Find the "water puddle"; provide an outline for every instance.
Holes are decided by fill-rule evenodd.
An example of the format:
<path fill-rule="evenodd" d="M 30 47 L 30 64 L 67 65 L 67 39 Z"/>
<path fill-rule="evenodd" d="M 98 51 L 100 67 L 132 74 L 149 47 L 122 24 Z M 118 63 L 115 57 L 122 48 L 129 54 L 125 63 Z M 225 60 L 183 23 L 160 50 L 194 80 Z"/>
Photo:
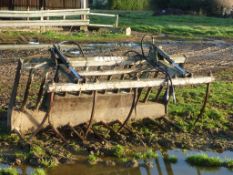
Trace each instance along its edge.
<path fill-rule="evenodd" d="M 147 163 L 143 160 L 140 161 L 140 166 L 136 168 L 126 168 L 122 166 L 109 167 L 102 163 L 93 166 L 89 165 L 86 161 L 80 161 L 74 164 L 70 165 L 62 165 L 58 167 L 51 169 L 47 169 L 48 175 L 73 175 L 77 174 L 88 175 L 233 175 L 233 170 L 222 167 L 210 168 L 206 167 L 190 166 L 185 160 L 188 156 L 203 153 L 207 154 L 212 157 L 212 156 L 216 156 L 225 159 L 233 159 L 233 152 L 227 151 L 223 153 L 209 152 L 192 151 L 172 150 L 166 152 L 170 155 L 176 156 L 178 159 L 177 163 L 170 163 L 162 158 L 161 152 L 158 152 L 159 157 L 156 159 L 150 161 L 150 168 L 144 164 Z M 30 175 L 33 171 L 33 167 L 23 167 L 18 169 L 19 174 L 24 175 Z M 0 164 L 0 168 L 7 168 L 9 165 Z"/>
<path fill-rule="evenodd" d="M 167 152 L 169 153 L 167 154 L 176 156 L 178 159 L 177 163 L 171 163 L 164 161 L 160 152 L 158 152 L 160 158 L 150 161 L 153 163 L 153 167 L 149 168 L 145 166 L 145 162 L 143 160 L 139 162 L 141 166 L 137 168 L 131 168 L 131 169 L 115 166 L 117 167 L 107 167 L 104 165 L 90 166 L 84 163 L 81 163 L 73 165 L 64 165 L 59 167 L 55 169 L 49 170 L 49 175 L 60 175 L 64 174 L 69 175 L 75 174 L 75 172 L 79 172 L 83 175 L 113 175 L 111 174 L 118 175 L 232 175 L 233 171 L 229 169 L 225 168 L 207 168 L 191 166 L 185 161 L 186 157 L 191 155 L 196 154 L 204 153 L 210 156 L 217 156 L 223 159 L 233 159 L 233 152 L 226 151 L 226 152 L 220 154 L 218 153 L 210 152 L 190 151 L 172 150 Z"/>

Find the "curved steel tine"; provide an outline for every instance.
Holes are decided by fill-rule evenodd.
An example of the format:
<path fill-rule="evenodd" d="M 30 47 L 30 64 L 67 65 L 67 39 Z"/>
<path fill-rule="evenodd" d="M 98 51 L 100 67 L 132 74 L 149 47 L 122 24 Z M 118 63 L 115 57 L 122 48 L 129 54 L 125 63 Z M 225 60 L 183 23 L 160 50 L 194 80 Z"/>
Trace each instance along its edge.
<path fill-rule="evenodd" d="M 27 103 L 27 102 L 29 95 L 31 87 L 32 82 L 34 77 L 33 71 L 35 70 L 31 69 L 29 75 L 27 83 L 26 88 L 24 95 L 24 98 L 22 103 L 21 110 L 24 110 Z"/>
<path fill-rule="evenodd" d="M 68 123 L 68 127 L 72 130 L 70 131 L 74 131 L 73 132 L 83 143 L 85 139 L 84 139 L 80 133 L 78 133 L 78 132 L 74 127 L 69 124 Z"/>
<path fill-rule="evenodd" d="M 51 115 L 50 114 L 53 106 L 54 100 L 54 93 L 50 93 L 50 103 L 49 107 L 48 116 L 47 115 L 49 126 L 51 126 L 54 132 L 66 143 L 68 143 L 68 142 L 57 129 L 57 127 L 56 129 L 52 123 L 51 118 L 50 120 Z"/>
<path fill-rule="evenodd" d="M 36 103 L 36 105 L 35 109 L 38 110 L 40 106 L 42 99 L 43 96 L 45 92 L 44 91 L 44 86 L 48 78 L 48 72 L 47 72 L 42 80 L 39 91 Z"/>
<path fill-rule="evenodd" d="M 93 102 L 91 115 L 88 126 L 87 125 L 87 129 L 85 133 L 85 137 L 87 137 L 88 133 L 89 133 L 90 129 L 92 126 L 95 113 L 96 101 L 97 95 L 97 91 L 94 91 L 93 98 Z"/>
<path fill-rule="evenodd" d="M 57 64 L 56 69 L 53 81 L 56 83 L 60 82 L 59 81 L 59 68 L 60 70 L 59 65 L 58 66 Z"/>
<path fill-rule="evenodd" d="M 150 94 L 152 90 L 152 87 L 149 87 L 143 100 L 143 103 L 146 103 L 148 101 Z M 160 72 L 156 71 L 153 77 L 153 78 L 157 78 L 159 74 L 159 73 Z M 156 102 L 160 94 L 160 92 L 158 92 L 156 96 Z M 161 88 L 161 87 L 160 86 L 160 88 Z"/>
<path fill-rule="evenodd" d="M 204 98 L 203 105 L 198 116 L 197 117 L 193 125 L 193 128 L 196 124 L 200 119 L 201 118 L 202 118 L 205 111 L 206 106 L 207 104 L 210 91 L 210 83 L 208 83 L 206 87 L 206 93 Z"/>
<path fill-rule="evenodd" d="M 125 126 L 130 119 L 132 115 L 133 111 L 135 108 L 137 101 L 138 94 L 137 96 L 138 92 L 138 90 L 136 87 L 134 90 L 134 95 L 131 108 L 129 113 L 126 119 L 118 130 L 119 133 Z"/>
<path fill-rule="evenodd" d="M 59 136 L 62 140 L 63 141 L 67 144 L 68 144 L 68 142 L 65 138 L 53 124 L 50 119 L 50 115 L 48 118 L 48 122 L 51 127 L 58 137 Z"/>
<path fill-rule="evenodd" d="M 49 108 L 45 116 L 40 124 L 37 128 L 32 134 L 29 139 L 29 142 L 31 142 L 32 138 L 35 137 L 42 128 L 48 118 L 49 118 L 53 104 L 54 97 L 54 93 L 50 93 L 49 95 L 50 101 Z"/>
<path fill-rule="evenodd" d="M 32 134 L 29 139 L 29 142 L 31 142 L 33 137 L 35 137 L 39 132 L 42 128 L 49 116 L 50 115 L 48 111 L 42 121 L 37 128 Z"/>
<path fill-rule="evenodd" d="M 60 46 L 63 44 L 72 44 L 76 45 L 79 49 L 83 57 L 85 57 L 85 55 L 81 46 L 78 42 L 74 41 L 64 41 L 59 43 L 58 42 L 59 49 L 61 49 Z"/>

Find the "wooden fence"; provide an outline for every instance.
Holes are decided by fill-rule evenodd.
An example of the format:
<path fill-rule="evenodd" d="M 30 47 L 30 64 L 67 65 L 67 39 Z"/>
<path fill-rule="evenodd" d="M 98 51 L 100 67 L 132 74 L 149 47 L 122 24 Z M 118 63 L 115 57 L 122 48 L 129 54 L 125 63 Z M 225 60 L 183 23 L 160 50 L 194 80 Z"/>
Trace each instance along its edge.
<path fill-rule="evenodd" d="M 109 14 L 95 13 L 91 13 L 89 8 L 85 8 L 87 9 L 77 9 L 55 10 L 51 10 L 29 11 L 0 11 L 0 28 L 9 27 L 17 28 L 18 27 L 34 27 L 55 26 L 53 27 L 62 26 L 84 26 L 105 27 L 118 27 L 119 19 L 119 15 Z M 114 24 L 94 24 L 90 22 L 89 16 L 95 16 L 108 17 L 115 18 L 115 20 Z"/>

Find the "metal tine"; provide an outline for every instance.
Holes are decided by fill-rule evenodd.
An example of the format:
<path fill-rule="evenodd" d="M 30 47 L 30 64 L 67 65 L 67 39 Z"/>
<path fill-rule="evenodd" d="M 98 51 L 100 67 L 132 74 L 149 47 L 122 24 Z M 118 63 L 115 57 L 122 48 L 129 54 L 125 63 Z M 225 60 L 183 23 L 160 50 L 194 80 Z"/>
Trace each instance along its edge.
<path fill-rule="evenodd" d="M 161 85 L 159 88 L 155 98 L 155 102 L 157 102 L 161 93 L 163 89 L 164 85 Z"/>
<path fill-rule="evenodd" d="M 87 127 L 85 134 L 85 136 L 86 138 L 92 126 L 95 113 L 95 110 L 97 98 L 97 91 L 94 91 L 93 98 L 93 103 L 92 108 L 91 115 L 88 126 Z"/>
<path fill-rule="evenodd" d="M 52 93 L 50 99 L 50 106 L 48 118 L 49 127 L 50 125 L 52 129 L 58 137 L 60 137 L 67 145 L 68 143 L 68 142 L 65 138 L 53 124 L 51 120 L 51 116 L 50 113 L 52 109 L 54 100 L 54 93 Z"/>
<path fill-rule="evenodd" d="M 40 132 L 43 127 L 43 126 L 48 118 L 50 114 L 50 112 L 47 112 L 45 115 L 45 116 L 42 121 L 38 126 L 37 128 L 32 134 L 29 139 L 29 142 L 31 142 L 33 138 L 34 137 Z"/>
<path fill-rule="evenodd" d="M 95 135 L 95 137 L 96 137 L 102 140 L 107 142 L 107 141 L 104 137 L 99 134 L 91 127 L 90 126 L 88 134 L 91 133 Z M 84 125 L 84 130 L 87 130 L 88 126 L 88 125 L 86 122 Z M 85 136 L 85 139 L 87 139 L 87 136 L 89 135 Z"/>
<path fill-rule="evenodd" d="M 208 101 L 210 90 L 210 83 L 208 83 L 206 87 L 206 93 L 204 98 L 203 105 L 198 116 L 197 117 L 193 125 L 193 128 L 195 126 L 197 122 L 201 119 L 205 111 L 206 106 Z"/>
<path fill-rule="evenodd" d="M 142 93 L 143 88 L 138 89 L 137 87 L 135 90 L 134 88 L 134 95 L 132 105 L 129 113 L 128 116 L 118 131 L 120 131 L 127 123 L 129 121 L 134 109 L 136 110 L 137 109 L 137 105 L 139 101 L 140 97 Z M 140 73 L 138 74 L 137 72 L 136 75 L 137 80 L 139 80 L 141 78 L 142 74 Z"/>
<path fill-rule="evenodd" d="M 139 102 L 141 96 L 143 91 L 143 88 L 139 88 L 137 89 L 138 93 L 137 91 L 137 97 L 135 106 L 135 110 L 136 112 L 138 102 Z M 138 80 L 142 77 L 142 73 L 140 72 L 137 77 L 137 81 Z"/>
<path fill-rule="evenodd" d="M 57 83 L 59 82 L 59 74 L 60 66 L 58 65 L 57 64 L 55 73 L 54 78 L 54 82 Z"/>
<path fill-rule="evenodd" d="M 121 75 L 120 81 L 121 79 L 123 81 L 125 78 L 126 74 L 125 74 Z M 116 93 L 119 93 L 121 90 L 122 89 L 118 89 Z M 127 69 L 128 67 L 128 65 L 124 66 L 124 69 Z"/>
<path fill-rule="evenodd" d="M 110 133 L 114 134 L 117 142 L 119 142 L 124 145 L 126 145 L 126 141 L 125 140 L 121 134 L 117 132 L 107 124 L 105 122 L 101 121 L 102 122 L 97 123 L 97 125 L 101 125 L 105 128 L 110 131 Z M 105 139 L 105 137 L 100 135 L 96 132 L 95 131 L 94 127 L 92 130 L 96 136 L 97 133 L 98 137 L 99 137 L 105 141 L 108 142 L 113 142 L 110 137 L 110 141 L 109 139 Z"/>
<path fill-rule="evenodd" d="M 54 93 L 50 93 L 49 96 L 50 101 L 49 108 L 45 116 L 40 124 L 41 125 L 38 125 L 37 129 L 33 132 L 29 139 L 29 142 L 31 142 L 33 137 L 35 137 L 37 134 L 42 128 L 48 118 L 49 118 L 53 104 L 54 98 Z"/>
<path fill-rule="evenodd" d="M 99 76 L 94 76 L 94 82 L 97 82 L 99 80 Z M 97 68 L 98 71 L 102 69 L 101 65 L 100 67 L 99 65 Z M 95 92 L 93 91 L 90 93 L 93 94 Z"/>
<path fill-rule="evenodd" d="M 44 86 L 48 78 L 48 72 L 47 72 L 42 80 L 39 91 L 38 95 L 35 109 L 38 110 L 40 106 L 42 101 L 43 95 L 45 93 L 44 88 Z"/>
<path fill-rule="evenodd" d="M 111 81 L 113 77 L 114 76 L 110 75 L 107 77 L 107 81 Z M 115 65 L 110 68 L 113 70 L 116 68 L 116 65 Z M 106 90 L 104 90 L 103 92 L 105 95 L 106 91 Z"/>
<path fill-rule="evenodd" d="M 108 140 L 104 138 L 105 137 L 99 134 L 99 133 L 94 130 L 96 129 L 91 128 L 90 129 L 94 135 L 100 139 L 101 140 L 107 143 L 108 142 L 110 142 Z"/>
<path fill-rule="evenodd" d="M 50 100 L 49 109 L 43 120 L 36 130 L 34 132 L 30 138 L 30 140 L 39 132 L 47 119 L 48 119 L 49 126 L 51 126 L 51 127 L 56 134 L 67 144 L 68 142 L 57 129 L 58 128 L 55 128 L 52 122 L 50 117 L 52 116 L 50 114 L 53 106 L 54 98 L 54 93 L 50 93 Z"/>
<path fill-rule="evenodd" d="M 113 133 L 116 137 L 118 141 L 120 139 L 121 140 L 123 144 L 127 144 L 125 140 L 124 140 L 122 135 L 118 132 L 117 133 L 114 129 L 104 122 L 99 122 L 100 126 L 101 125 L 110 131 L 110 133 Z"/>
<path fill-rule="evenodd" d="M 27 102 L 29 95 L 31 87 L 32 81 L 34 76 L 33 71 L 35 70 L 31 69 L 29 75 L 27 83 L 26 88 L 24 95 L 24 98 L 22 103 L 21 110 L 24 110 L 27 103 Z"/>
<path fill-rule="evenodd" d="M 152 90 L 152 87 L 149 87 L 147 91 L 144 99 L 143 98 L 143 103 L 146 103 L 148 101 L 150 94 Z M 152 78 L 157 78 L 159 74 L 159 72 L 155 72 L 154 77 Z"/>
<path fill-rule="evenodd" d="M 78 96 L 81 96 L 82 92 L 81 90 L 77 92 Z M 78 85 L 80 82 L 81 81 L 78 81 Z"/>
<path fill-rule="evenodd" d="M 68 72 L 69 72 L 69 69 L 64 66 L 65 65 L 60 64 L 59 67 L 59 72 L 60 70 L 62 74 L 66 76 L 69 80 L 69 81 L 73 83 L 76 82 L 71 76 Z"/>
<path fill-rule="evenodd" d="M 124 129 L 125 129 L 129 132 L 136 136 L 140 141 L 143 146 L 147 146 L 146 145 L 141 137 L 137 132 L 133 131 L 133 128 L 130 127 L 126 125 L 125 124 Z M 117 123 L 121 125 L 122 126 L 123 125 L 121 121 L 117 120 L 111 123 L 113 125 Z M 122 132 L 118 130 L 118 133 Z"/>
<path fill-rule="evenodd" d="M 12 112 L 12 107 L 13 109 L 16 101 L 17 91 L 19 84 L 20 81 L 22 68 L 23 64 L 23 60 L 19 59 L 18 62 L 17 70 L 16 71 L 14 84 L 11 94 L 11 98 L 9 104 L 8 111 L 8 115 L 11 116 Z M 9 120 L 9 116 L 8 119 Z M 9 123 L 9 121 L 7 122 Z"/>
<path fill-rule="evenodd" d="M 68 144 L 68 142 L 65 138 L 60 132 L 53 124 L 50 120 L 50 116 L 48 120 L 49 124 L 57 136 L 61 138 L 63 142 L 66 142 L 64 143 Z"/>
<path fill-rule="evenodd" d="M 101 121 L 101 122 L 98 123 L 103 126 L 111 132 L 115 134 L 116 135 L 121 135 L 119 133 L 115 131 L 115 130 L 105 123 L 106 122 Z"/>
<path fill-rule="evenodd" d="M 134 109 L 135 109 L 137 101 L 138 92 L 138 88 L 135 88 L 134 91 L 134 95 L 131 107 L 129 113 L 127 117 L 121 126 L 118 130 L 119 133 L 122 129 L 123 129 L 130 119 L 132 115 Z"/>
<path fill-rule="evenodd" d="M 74 127 L 69 124 L 68 123 L 68 127 L 72 130 L 70 131 L 74 132 L 75 135 L 83 142 L 84 142 L 85 138 L 79 133 L 78 132 Z"/>

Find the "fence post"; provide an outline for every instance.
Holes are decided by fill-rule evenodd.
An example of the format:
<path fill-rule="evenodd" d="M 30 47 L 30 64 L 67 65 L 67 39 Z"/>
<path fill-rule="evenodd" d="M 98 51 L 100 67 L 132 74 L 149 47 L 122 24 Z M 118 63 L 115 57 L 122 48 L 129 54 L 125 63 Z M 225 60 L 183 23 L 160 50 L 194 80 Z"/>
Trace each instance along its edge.
<path fill-rule="evenodd" d="M 81 0 L 81 9 L 85 9 L 86 11 L 87 7 L 87 0 Z M 87 21 L 87 15 L 85 12 L 82 16 L 81 14 L 81 19 L 85 21 L 86 19 Z M 88 26 L 81 26 L 80 29 L 84 31 L 88 31 Z"/>
<path fill-rule="evenodd" d="M 116 15 L 116 20 L 115 27 L 118 28 L 119 26 L 119 15 Z"/>

